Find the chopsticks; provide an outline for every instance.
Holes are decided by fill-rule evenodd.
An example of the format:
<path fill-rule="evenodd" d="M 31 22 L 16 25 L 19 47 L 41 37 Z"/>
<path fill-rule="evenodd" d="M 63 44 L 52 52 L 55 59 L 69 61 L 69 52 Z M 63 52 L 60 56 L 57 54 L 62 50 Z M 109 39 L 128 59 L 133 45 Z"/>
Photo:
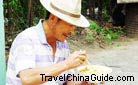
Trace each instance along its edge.
<path fill-rule="evenodd" d="M 91 63 L 88 59 L 88 57 L 85 62 L 86 65 L 91 65 Z"/>

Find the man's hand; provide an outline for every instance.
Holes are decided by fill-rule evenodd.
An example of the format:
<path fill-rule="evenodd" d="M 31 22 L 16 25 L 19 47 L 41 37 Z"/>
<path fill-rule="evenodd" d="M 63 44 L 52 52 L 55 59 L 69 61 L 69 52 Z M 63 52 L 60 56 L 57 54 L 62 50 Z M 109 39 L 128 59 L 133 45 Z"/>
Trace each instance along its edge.
<path fill-rule="evenodd" d="M 68 57 L 65 61 L 65 63 L 68 67 L 70 69 L 77 67 L 81 65 L 85 62 L 86 58 L 86 52 L 84 51 L 76 51 Z"/>

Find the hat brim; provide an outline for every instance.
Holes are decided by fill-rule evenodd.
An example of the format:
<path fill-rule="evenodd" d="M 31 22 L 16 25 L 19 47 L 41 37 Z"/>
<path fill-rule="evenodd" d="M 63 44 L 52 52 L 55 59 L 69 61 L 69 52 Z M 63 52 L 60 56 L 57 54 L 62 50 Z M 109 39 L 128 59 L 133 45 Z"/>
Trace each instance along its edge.
<path fill-rule="evenodd" d="M 82 15 L 81 14 L 80 18 L 75 18 L 65 14 L 61 13 L 56 10 L 52 8 L 50 4 L 52 0 L 40 0 L 41 3 L 48 11 L 56 16 L 61 19 L 69 23 L 79 27 L 89 27 L 89 25 L 90 25 L 88 20 Z"/>

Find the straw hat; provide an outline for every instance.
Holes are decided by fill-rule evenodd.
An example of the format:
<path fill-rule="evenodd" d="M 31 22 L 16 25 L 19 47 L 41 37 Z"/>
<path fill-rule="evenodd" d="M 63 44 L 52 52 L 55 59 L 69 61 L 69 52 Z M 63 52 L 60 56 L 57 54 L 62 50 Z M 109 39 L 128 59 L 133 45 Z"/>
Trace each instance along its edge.
<path fill-rule="evenodd" d="M 56 16 L 61 19 L 71 24 L 81 27 L 89 27 L 89 25 L 90 25 L 88 21 L 81 13 L 81 0 L 40 0 L 41 3 L 48 11 Z"/>

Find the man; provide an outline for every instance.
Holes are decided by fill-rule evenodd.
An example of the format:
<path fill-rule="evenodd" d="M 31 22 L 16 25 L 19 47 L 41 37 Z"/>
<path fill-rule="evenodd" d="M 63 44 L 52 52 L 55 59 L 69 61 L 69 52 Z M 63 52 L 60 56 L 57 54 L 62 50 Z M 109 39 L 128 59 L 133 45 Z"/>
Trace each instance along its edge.
<path fill-rule="evenodd" d="M 74 31 L 75 26 L 85 27 L 89 27 L 89 23 L 81 14 L 81 0 L 40 0 L 40 1 L 45 8 L 51 13 L 48 20 L 40 20 L 38 24 L 38 25 L 35 26 L 27 29 L 19 34 L 18 35 L 15 39 L 10 50 L 10 53 L 8 63 L 7 76 L 6 81 L 6 85 L 58 85 L 63 85 L 63 83 L 69 85 L 88 85 L 88 83 L 87 82 L 75 81 L 58 81 L 60 80 L 54 81 L 55 80 L 49 81 L 50 78 L 46 77 L 47 76 L 53 76 L 55 77 L 60 75 L 61 76 L 64 74 L 69 74 L 68 70 L 75 68 L 81 65 L 85 62 L 86 58 L 86 53 L 83 51 L 76 51 L 72 54 L 69 53 L 69 50 L 68 45 L 66 40 L 69 35 Z"/>

